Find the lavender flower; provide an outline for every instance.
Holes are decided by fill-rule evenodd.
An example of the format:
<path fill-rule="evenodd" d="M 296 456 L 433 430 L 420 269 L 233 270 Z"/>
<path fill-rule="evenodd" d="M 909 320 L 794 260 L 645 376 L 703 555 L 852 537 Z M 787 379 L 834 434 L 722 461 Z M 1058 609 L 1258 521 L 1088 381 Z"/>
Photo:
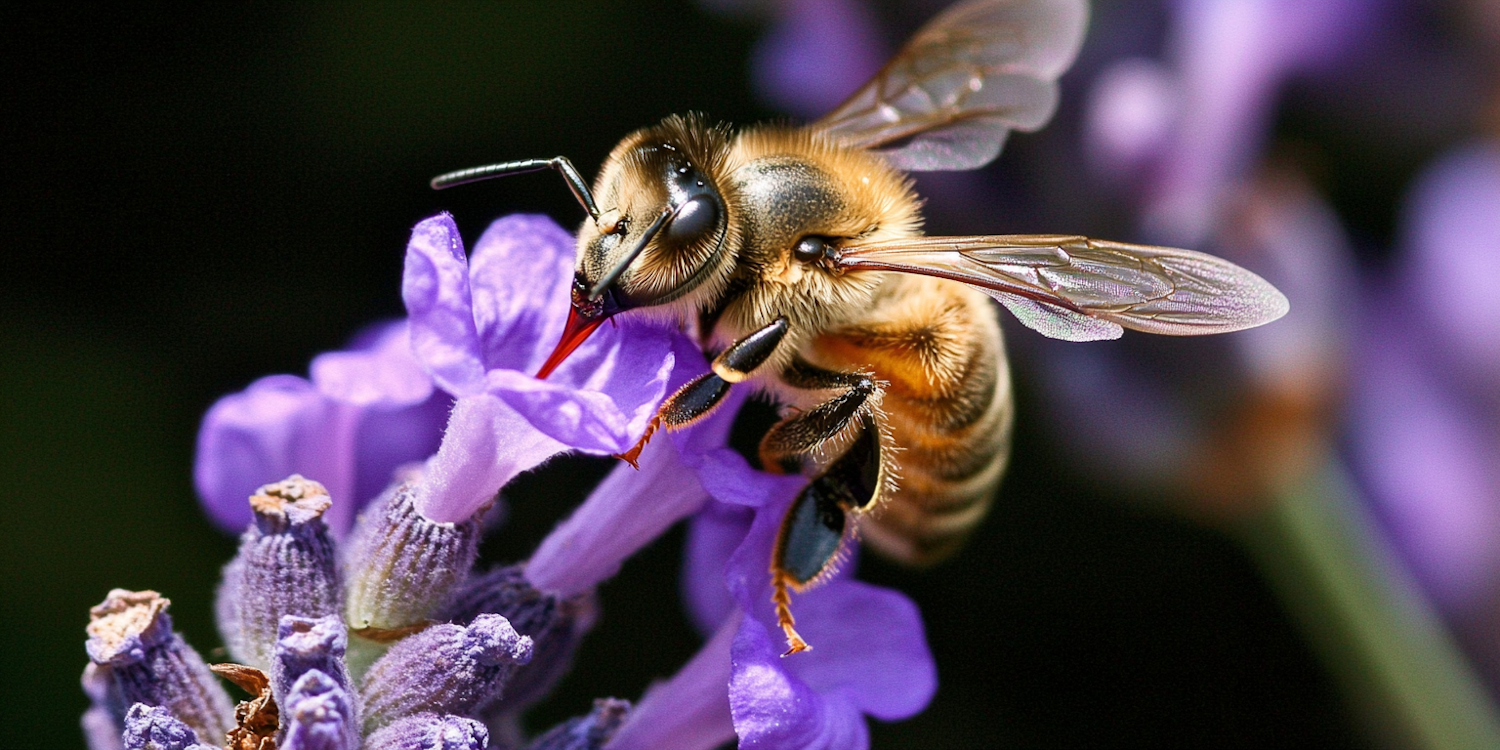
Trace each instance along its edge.
<path fill-rule="evenodd" d="M 533 377 L 564 328 L 572 280 L 572 237 L 546 217 L 514 216 L 496 221 L 477 243 L 472 259 L 466 258 L 457 228 L 446 214 L 418 224 L 408 247 L 403 293 L 410 316 L 414 351 L 439 385 L 459 397 L 443 446 L 429 465 L 417 503 L 421 514 L 436 521 L 464 521 L 512 477 L 567 449 L 598 454 L 624 453 L 642 433 L 664 394 L 675 361 L 673 333 L 652 324 L 630 321 L 591 337 L 547 382 Z"/>
<path fill-rule="evenodd" d="M 165 599 L 116 591 L 109 613 L 120 626 L 93 626 L 85 688 L 96 704 L 84 720 L 96 750 L 119 748 L 126 706 L 139 702 L 158 707 L 148 728 L 173 743 L 186 725 L 197 741 L 265 736 L 267 720 L 286 750 L 520 746 L 515 717 L 563 675 L 595 615 L 592 592 L 627 558 L 683 517 L 732 519 L 699 553 L 717 559 L 693 583 L 696 617 L 717 635 L 672 682 L 647 693 L 642 721 L 626 702 L 613 699 L 539 737 L 531 747 L 549 750 L 660 746 L 670 726 L 679 745 L 711 747 L 740 734 L 747 745 L 790 746 L 814 736 L 864 737 L 863 712 L 889 719 L 919 710 L 931 694 L 932 668 L 915 611 L 898 595 L 838 578 L 805 599 L 809 631 L 827 638 L 828 651 L 784 665 L 775 663 L 766 563 L 776 526 L 803 478 L 759 473 L 726 445 L 730 425 L 746 394 L 741 388 L 718 413 L 686 430 L 660 436 L 640 454 L 640 471 L 623 464 L 522 564 L 475 573 L 481 513 L 508 479 L 562 450 L 620 453 L 634 442 L 666 392 L 708 369 L 700 351 L 683 335 L 648 324 L 628 324 L 594 337 L 547 383 L 530 376 L 562 326 L 571 266 L 568 235 L 543 218 L 515 217 L 494 223 L 468 260 L 450 218 L 444 216 L 421 223 L 412 234 L 404 285 L 414 357 L 429 373 L 427 398 L 446 392 L 458 397 L 436 455 L 379 496 L 340 544 L 328 520 L 340 503 L 319 484 L 296 476 L 256 491 L 253 521 L 219 591 L 220 626 L 234 656 L 255 663 L 226 669 L 260 686 L 254 726 L 235 726 L 226 697 L 164 619 Z M 282 445 L 323 434 L 327 427 L 299 406 L 239 424 L 245 445 Z M 841 621 L 841 610 L 880 619 L 889 634 L 874 650 L 837 648 L 862 622 Z M 904 689 L 875 700 L 855 684 L 871 671 L 891 670 Z M 207 441 L 199 467 L 231 464 L 234 440 Z M 394 345 L 366 362 L 365 382 L 385 383 L 384 363 L 397 359 Z M 134 669 L 113 654 L 122 650 L 171 668 Z M 346 440 L 330 447 L 347 466 L 358 446 Z M 205 433 L 228 434 L 223 414 L 206 422 Z M 791 720 L 780 734 L 768 728 L 778 717 Z M 104 635 L 127 630 L 135 640 Z"/>
<path fill-rule="evenodd" d="M 244 391 L 220 399 L 206 414 L 199 432 L 194 481 L 208 514 L 220 527 L 237 533 L 253 520 L 243 500 L 258 487 L 294 474 L 318 477 L 334 500 L 326 520 L 338 537 L 350 529 L 357 510 L 384 490 L 400 466 L 427 458 L 436 449 L 451 398 L 436 389 L 410 350 L 405 322 L 376 325 L 354 339 L 349 350 L 325 353 L 312 360 L 309 379 L 278 374 L 257 380 Z"/>

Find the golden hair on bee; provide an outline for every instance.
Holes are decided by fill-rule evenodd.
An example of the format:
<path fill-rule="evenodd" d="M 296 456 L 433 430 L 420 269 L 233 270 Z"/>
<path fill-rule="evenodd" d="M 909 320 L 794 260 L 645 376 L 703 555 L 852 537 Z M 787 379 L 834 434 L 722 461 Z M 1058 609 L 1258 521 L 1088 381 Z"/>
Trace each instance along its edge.
<path fill-rule="evenodd" d="M 760 459 L 768 469 L 797 466 L 809 480 L 788 507 L 768 565 L 777 617 L 792 653 L 810 648 L 795 630 L 790 597 L 832 576 L 860 534 L 878 552 L 907 564 L 931 564 L 955 550 L 989 507 L 1007 462 L 1013 412 L 1009 373 L 992 299 L 1042 335 L 1075 341 L 1117 338 L 1126 329 L 1174 335 L 1218 334 L 1264 324 L 1286 313 L 1286 298 L 1254 273 L 1202 253 L 1060 235 L 922 236 L 919 200 L 907 171 L 977 169 L 994 159 L 1011 130 L 1032 131 L 1047 123 L 1057 103 L 1056 80 L 1077 55 L 1087 18 L 1086 0 L 965 0 L 931 20 L 873 79 L 833 112 L 808 126 L 762 125 L 735 132 L 698 115 L 674 116 L 626 136 L 607 157 L 591 190 L 567 158 L 502 163 L 437 177 L 436 188 L 507 174 L 555 168 L 590 215 L 580 226 L 572 306 L 563 335 L 537 377 L 545 377 L 605 320 L 622 313 L 671 320 L 695 333 L 712 367 L 666 399 L 635 448 L 620 456 L 633 464 L 656 429 L 684 429 L 712 412 L 736 383 L 761 388 L 783 405 L 783 416 L 760 441 Z"/>

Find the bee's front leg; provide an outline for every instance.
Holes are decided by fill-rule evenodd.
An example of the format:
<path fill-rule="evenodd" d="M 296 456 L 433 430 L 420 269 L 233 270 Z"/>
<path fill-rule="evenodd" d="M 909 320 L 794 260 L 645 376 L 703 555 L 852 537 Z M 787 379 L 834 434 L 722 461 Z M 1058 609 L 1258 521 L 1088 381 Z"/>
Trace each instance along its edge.
<path fill-rule="evenodd" d="M 783 316 L 756 331 L 734 342 L 714 359 L 711 371 L 688 382 L 665 400 L 640 439 L 630 450 L 615 456 L 635 466 L 642 450 L 658 428 L 676 429 L 689 425 L 709 415 L 722 401 L 732 384 L 745 380 L 768 359 L 789 331 L 789 321 Z"/>
<path fill-rule="evenodd" d="M 843 392 L 817 407 L 781 421 L 768 432 L 760 446 L 761 459 L 767 466 L 818 452 L 848 429 L 856 432 L 841 454 L 819 472 L 792 503 L 783 521 L 771 562 L 773 597 L 779 624 L 787 637 L 788 655 L 812 648 L 796 631 L 790 608 L 790 591 L 800 592 L 833 574 L 853 539 L 856 515 L 877 505 L 894 483 L 890 455 L 871 405 L 881 395 L 881 385 L 867 374 L 826 372 L 799 360 L 782 377 L 795 386 L 821 390 L 843 388 Z"/>

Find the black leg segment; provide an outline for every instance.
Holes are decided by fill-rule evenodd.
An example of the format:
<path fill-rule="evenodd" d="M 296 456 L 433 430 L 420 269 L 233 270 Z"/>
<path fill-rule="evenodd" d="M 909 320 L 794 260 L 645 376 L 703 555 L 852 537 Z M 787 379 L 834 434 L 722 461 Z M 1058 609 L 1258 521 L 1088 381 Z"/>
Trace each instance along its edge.
<path fill-rule="evenodd" d="M 870 377 L 858 376 L 848 390 L 813 409 L 783 420 L 774 425 L 763 438 L 760 447 L 760 456 L 764 466 L 780 465 L 783 461 L 808 454 L 835 437 L 852 422 L 878 387 Z"/>
<path fill-rule="evenodd" d="M 687 425 L 706 415 L 720 403 L 729 390 L 730 383 L 712 373 L 707 373 L 689 382 L 667 399 L 659 409 L 658 416 L 662 424 L 669 428 Z"/>
<path fill-rule="evenodd" d="M 788 320 L 784 316 L 776 318 L 773 322 L 735 342 L 713 360 L 712 369 L 719 377 L 731 383 L 741 382 L 747 378 L 770 357 L 789 330 Z"/>

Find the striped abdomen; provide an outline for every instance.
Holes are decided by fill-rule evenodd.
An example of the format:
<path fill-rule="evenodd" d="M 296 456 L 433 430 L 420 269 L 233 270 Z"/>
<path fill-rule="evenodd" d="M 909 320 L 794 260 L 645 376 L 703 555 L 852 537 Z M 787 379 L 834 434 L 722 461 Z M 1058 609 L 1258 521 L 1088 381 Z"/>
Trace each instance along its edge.
<path fill-rule="evenodd" d="M 822 360 L 843 370 L 869 369 L 889 384 L 881 404 L 889 431 L 899 449 L 894 458 L 900 485 L 893 498 L 860 519 L 862 535 L 880 552 L 899 561 L 917 565 L 935 562 L 954 551 L 989 509 L 1008 457 L 1013 410 L 1008 369 L 996 313 L 988 297 L 963 285 L 934 278 L 895 275 L 882 288 L 866 318 L 822 336 L 816 345 Z"/>

